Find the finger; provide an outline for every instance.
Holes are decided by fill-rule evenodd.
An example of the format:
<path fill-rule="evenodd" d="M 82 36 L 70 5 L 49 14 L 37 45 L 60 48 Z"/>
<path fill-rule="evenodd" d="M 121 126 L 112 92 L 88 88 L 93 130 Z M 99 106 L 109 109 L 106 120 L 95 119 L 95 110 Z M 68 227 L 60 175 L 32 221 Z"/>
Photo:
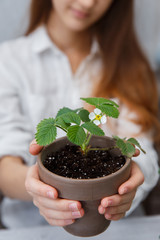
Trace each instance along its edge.
<path fill-rule="evenodd" d="M 38 145 L 35 139 L 30 143 L 29 150 L 29 152 L 33 155 L 38 155 L 43 148 L 43 146 Z"/>
<path fill-rule="evenodd" d="M 135 149 L 135 155 L 134 153 L 133 157 L 136 157 L 140 155 L 140 150 L 139 149 Z"/>
<path fill-rule="evenodd" d="M 101 201 L 101 207 L 106 208 L 106 207 L 115 206 L 121 205 L 129 202 L 132 202 L 135 196 L 136 190 L 132 191 L 132 192 L 122 195 L 117 194 L 109 197 L 103 198 Z"/>
<path fill-rule="evenodd" d="M 132 161 L 131 172 L 130 178 L 124 183 L 119 187 L 118 192 L 121 195 L 125 194 L 134 190 L 144 182 L 144 176 L 142 172 L 138 166 L 134 161 Z"/>
<path fill-rule="evenodd" d="M 57 219 L 61 220 L 74 219 L 81 218 L 84 214 L 84 210 L 82 209 L 79 211 L 74 212 L 68 211 L 67 212 L 63 211 L 57 211 L 44 208 L 41 208 L 40 210 L 40 214 L 44 216 L 48 219 Z"/>
<path fill-rule="evenodd" d="M 58 194 L 56 189 L 46 184 L 39 180 L 38 167 L 36 164 L 29 168 L 26 179 L 25 184 L 26 189 L 29 193 L 33 195 L 33 194 L 41 196 L 50 198 L 55 199 L 58 197 Z"/>
<path fill-rule="evenodd" d="M 80 202 L 76 201 L 73 201 L 65 199 L 58 199 L 54 200 L 45 198 L 43 197 L 38 197 L 40 196 L 36 197 L 35 196 L 34 203 L 37 207 L 42 206 L 42 207 L 54 210 L 63 211 L 79 211 L 81 208 L 82 207 Z"/>
<path fill-rule="evenodd" d="M 106 214 L 113 215 L 118 214 L 122 214 L 129 210 L 131 206 L 131 202 L 129 203 L 128 203 L 121 205 L 113 207 L 110 207 L 106 208 L 105 213 Z"/>
<path fill-rule="evenodd" d="M 134 146 L 135 150 L 135 152 L 133 156 L 136 157 L 140 154 L 140 150 L 135 147 L 135 144 L 131 144 Z"/>
<path fill-rule="evenodd" d="M 105 216 L 105 217 L 107 220 L 111 220 L 115 221 L 119 220 L 125 216 L 125 213 L 118 214 L 112 215 L 106 213 Z"/>
<path fill-rule="evenodd" d="M 105 212 L 106 208 L 101 205 L 99 205 L 98 209 L 99 213 L 103 215 L 104 213 L 105 215 Z"/>
<path fill-rule="evenodd" d="M 48 219 L 44 216 L 42 215 L 44 214 L 41 214 L 51 226 L 57 226 L 62 227 L 73 224 L 75 221 L 74 219 L 61 220 L 55 219 Z"/>

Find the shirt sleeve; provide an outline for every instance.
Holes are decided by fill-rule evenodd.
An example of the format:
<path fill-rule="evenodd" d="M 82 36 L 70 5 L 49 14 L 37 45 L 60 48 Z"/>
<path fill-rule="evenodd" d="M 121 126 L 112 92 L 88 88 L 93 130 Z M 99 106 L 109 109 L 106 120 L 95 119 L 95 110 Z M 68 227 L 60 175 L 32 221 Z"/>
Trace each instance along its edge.
<path fill-rule="evenodd" d="M 141 153 L 138 157 L 133 158 L 133 159 L 139 166 L 144 175 L 144 183 L 140 186 L 138 187 L 135 198 L 134 199 L 131 207 L 127 214 L 128 215 L 133 212 L 136 207 L 146 198 L 149 193 L 157 183 L 157 182 L 159 178 L 158 169 L 159 169 L 158 162 L 158 155 L 154 148 L 152 141 L 144 137 L 142 138 L 137 138 L 137 139 L 146 152 L 146 154 Z"/>
<path fill-rule="evenodd" d="M 10 61 L 9 57 L 4 56 L 4 62 L 3 57 L 1 54 L 0 65 L 0 158 L 7 155 L 20 156 L 28 165 L 32 158 L 29 152 L 29 144 L 33 136 L 32 130 L 30 125 L 24 113 L 21 105 L 20 94 L 18 87 L 17 82 L 16 70 L 12 69 L 8 63 Z"/>
<path fill-rule="evenodd" d="M 138 188 L 130 210 L 128 211 L 126 215 L 128 215 L 142 202 L 157 183 L 157 182 L 159 178 L 158 169 L 159 169 L 158 162 L 158 155 L 154 147 L 154 145 L 152 137 L 151 132 L 149 132 L 141 133 L 141 127 L 133 122 L 132 120 L 136 119 L 136 114 L 132 112 L 130 112 L 128 108 L 124 106 L 123 106 L 120 111 L 120 115 L 117 121 L 116 127 L 117 131 L 117 135 L 121 137 L 135 137 L 146 152 L 146 154 L 145 154 L 141 152 L 139 156 L 138 157 L 134 157 L 132 158 L 139 166 L 144 175 L 144 183 L 140 186 Z"/>

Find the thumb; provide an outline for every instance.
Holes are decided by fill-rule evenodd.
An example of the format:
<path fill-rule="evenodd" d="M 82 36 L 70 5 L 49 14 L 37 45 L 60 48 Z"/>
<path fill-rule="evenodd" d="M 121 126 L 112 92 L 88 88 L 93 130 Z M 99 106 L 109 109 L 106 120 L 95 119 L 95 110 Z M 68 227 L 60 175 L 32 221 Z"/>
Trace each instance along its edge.
<path fill-rule="evenodd" d="M 56 189 L 53 187 L 41 181 L 39 177 L 39 173 L 37 164 L 36 164 L 32 166 L 28 169 L 28 170 L 25 183 L 26 190 L 32 195 L 37 195 L 43 197 L 48 197 L 54 199 L 56 199 L 58 197 L 58 193 Z"/>
<path fill-rule="evenodd" d="M 141 170 L 137 164 L 133 160 L 132 162 L 131 169 L 131 173 L 130 178 L 119 187 L 118 191 L 120 195 L 122 195 L 133 191 L 137 189 L 137 187 L 141 185 L 144 181 L 144 176 Z"/>
<path fill-rule="evenodd" d="M 36 139 L 34 139 L 30 144 L 29 148 L 29 152 L 33 155 L 38 155 L 43 148 L 43 146 L 38 145 L 36 141 Z"/>

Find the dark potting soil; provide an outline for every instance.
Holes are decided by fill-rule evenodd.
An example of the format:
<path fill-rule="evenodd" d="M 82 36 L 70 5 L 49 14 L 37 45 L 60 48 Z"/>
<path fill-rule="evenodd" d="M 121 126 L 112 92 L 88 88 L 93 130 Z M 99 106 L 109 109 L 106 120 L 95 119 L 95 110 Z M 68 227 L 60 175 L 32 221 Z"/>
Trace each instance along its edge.
<path fill-rule="evenodd" d="M 111 149 L 110 151 L 107 150 L 103 150 L 89 151 L 86 156 L 81 152 L 78 146 L 73 146 L 67 145 L 62 149 L 54 153 L 50 153 L 42 164 L 50 171 L 58 175 L 69 178 L 80 179 L 86 179 L 103 177 L 113 173 L 123 167 L 126 161 L 124 156 L 120 155 L 121 156 L 114 156 Z"/>

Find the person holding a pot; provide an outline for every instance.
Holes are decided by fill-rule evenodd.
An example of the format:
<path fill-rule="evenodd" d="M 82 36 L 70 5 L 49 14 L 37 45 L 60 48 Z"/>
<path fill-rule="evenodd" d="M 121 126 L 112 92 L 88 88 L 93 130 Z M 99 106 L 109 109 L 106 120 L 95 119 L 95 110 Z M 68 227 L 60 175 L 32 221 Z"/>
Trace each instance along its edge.
<path fill-rule="evenodd" d="M 105 218 L 111 220 L 118 220 L 132 212 L 148 194 L 158 181 L 158 157 L 154 147 L 154 142 L 160 140 L 160 125 L 158 119 L 158 99 L 155 78 L 147 60 L 139 46 L 135 34 L 133 24 L 133 0 L 39 0 L 31 0 L 31 11 L 29 28 L 25 36 L 13 41 L 3 44 L 0 48 L 0 137 L 0 189 L 4 196 L 1 214 L 3 224 L 9 228 L 26 227 L 44 224 L 47 222 L 52 225 L 65 226 L 74 222 L 76 218 L 80 218 L 85 214 L 80 202 L 64 199 L 59 199 L 56 189 L 40 181 L 36 163 L 37 156 L 42 148 L 33 141 L 30 146 L 30 155 L 29 151 L 29 143 L 34 139 L 35 127 L 40 120 L 46 117 L 55 116 L 59 108 L 66 106 L 74 109 L 81 106 L 80 97 L 96 96 L 116 99 L 120 107 L 120 115 L 118 120 L 109 120 L 103 128 L 107 136 L 117 135 L 123 137 L 136 137 L 147 153 L 146 155 L 137 153 L 132 164 L 131 175 L 128 181 L 121 185 L 117 194 L 102 199 L 98 210 L 100 214 L 104 214 Z"/>

